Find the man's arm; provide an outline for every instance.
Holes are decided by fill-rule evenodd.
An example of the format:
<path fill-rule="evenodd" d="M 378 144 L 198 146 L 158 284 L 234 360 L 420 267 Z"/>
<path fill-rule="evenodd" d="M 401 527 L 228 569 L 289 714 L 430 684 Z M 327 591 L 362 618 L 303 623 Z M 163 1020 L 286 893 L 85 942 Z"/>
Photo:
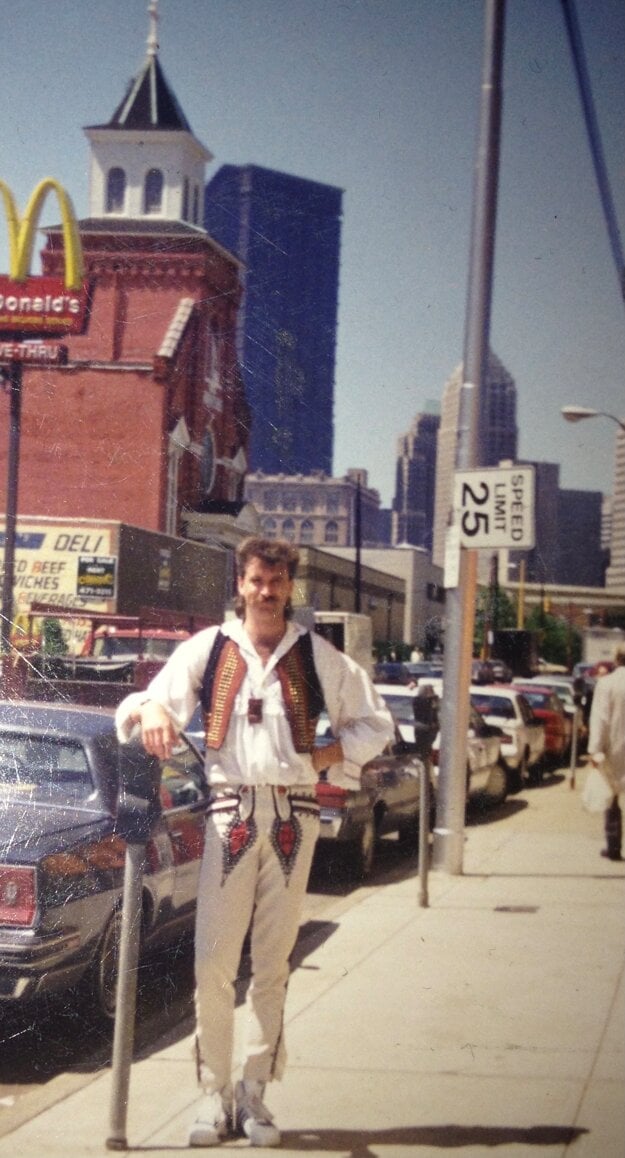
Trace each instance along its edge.
<path fill-rule="evenodd" d="M 359 768 L 384 750 L 395 734 L 392 715 L 363 668 L 320 636 L 312 633 L 314 662 L 322 687 L 332 730 L 340 747 L 340 757 L 336 749 L 331 763 L 338 763 L 345 760 Z M 322 750 L 324 757 L 315 758 L 315 767 L 328 767 L 332 753 L 327 747 Z"/>
<path fill-rule="evenodd" d="M 602 763 L 608 750 L 609 732 L 609 709 L 607 687 L 602 681 L 609 678 L 605 676 L 598 680 L 595 686 L 591 708 L 589 723 L 588 754 L 592 763 L 597 766 Z"/>
<path fill-rule="evenodd" d="M 335 740 L 328 744 L 313 748 L 311 755 L 312 762 L 315 773 L 318 774 L 334 764 L 341 764 L 344 759 L 344 753 L 341 741 Z"/>
<path fill-rule="evenodd" d="M 133 729 L 140 725 L 142 742 L 149 753 L 162 759 L 168 757 L 181 729 L 186 726 L 196 707 L 205 669 L 218 627 L 203 630 L 188 640 L 180 644 L 164 666 L 151 681 L 145 691 L 131 693 L 118 706 L 115 719 L 118 736 L 121 742 L 129 740 Z"/>
<path fill-rule="evenodd" d="M 169 714 L 161 704 L 154 700 L 147 700 L 134 714 L 133 722 L 138 723 L 141 729 L 141 740 L 148 753 L 162 760 L 169 758 L 178 740 L 178 733 Z"/>

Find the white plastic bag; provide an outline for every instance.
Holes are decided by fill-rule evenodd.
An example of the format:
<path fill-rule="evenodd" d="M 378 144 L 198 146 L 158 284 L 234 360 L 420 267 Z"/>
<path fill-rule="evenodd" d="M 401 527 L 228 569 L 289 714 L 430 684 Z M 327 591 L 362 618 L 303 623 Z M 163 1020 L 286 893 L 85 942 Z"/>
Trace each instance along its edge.
<path fill-rule="evenodd" d="M 591 813 L 602 813 L 608 808 L 612 801 L 614 793 L 605 778 L 597 768 L 593 766 L 589 771 L 581 795 L 581 803 L 586 810 Z"/>

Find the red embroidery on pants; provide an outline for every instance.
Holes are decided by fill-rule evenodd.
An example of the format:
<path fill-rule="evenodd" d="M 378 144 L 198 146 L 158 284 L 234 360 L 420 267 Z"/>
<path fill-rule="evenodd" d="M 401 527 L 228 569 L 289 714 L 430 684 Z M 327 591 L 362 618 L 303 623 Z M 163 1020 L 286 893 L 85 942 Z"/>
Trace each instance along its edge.
<path fill-rule="evenodd" d="M 236 866 L 246 851 L 255 843 L 257 835 L 257 827 L 253 818 L 241 819 L 237 816 L 231 822 L 226 830 L 223 840 L 223 868 L 222 883 Z"/>
<path fill-rule="evenodd" d="M 293 816 L 286 820 L 276 819 L 272 825 L 271 840 L 287 880 L 294 866 L 302 840 L 302 829 L 299 820 Z"/>

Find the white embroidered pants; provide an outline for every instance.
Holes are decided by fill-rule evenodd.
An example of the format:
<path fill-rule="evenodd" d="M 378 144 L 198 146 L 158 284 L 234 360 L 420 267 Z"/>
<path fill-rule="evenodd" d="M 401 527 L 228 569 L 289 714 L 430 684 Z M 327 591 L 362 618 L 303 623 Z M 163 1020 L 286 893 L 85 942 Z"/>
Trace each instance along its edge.
<path fill-rule="evenodd" d="M 242 1077 L 265 1082 L 282 1076 L 286 1059 L 283 1037 L 283 1014 L 289 975 L 289 957 L 296 940 L 313 855 L 319 829 L 319 811 L 313 788 L 245 788 L 216 790 L 208 813 L 196 917 L 195 960 L 198 1080 L 206 1093 L 229 1091 L 233 1065 L 235 983 L 243 944 L 250 925 L 252 977 L 246 1000 L 246 1040 Z"/>

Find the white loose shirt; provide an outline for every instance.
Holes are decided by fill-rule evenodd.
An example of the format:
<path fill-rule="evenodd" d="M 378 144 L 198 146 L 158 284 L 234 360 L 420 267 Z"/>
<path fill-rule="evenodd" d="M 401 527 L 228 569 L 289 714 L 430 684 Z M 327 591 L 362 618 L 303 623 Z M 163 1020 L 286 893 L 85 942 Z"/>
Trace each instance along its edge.
<path fill-rule="evenodd" d="M 614 671 L 597 679 L 594 690 L 589 725 L 588 753 L 596 759 L 614 791 L 618 793 L 625 790 L 625 666 L 619 665 Z"/>
<path fill-rule="evenodd" d="M 206 772 L 210 784 L 291 785 L 315 785 L 317 778 L 309 754 L 295 751 L 275 665 L 306 629 L 290 621 L 285 633 L 265 667 L 240 620 L 231 620 L 218 627 L 208 627 L 180 645 L 144 692 L 131 693 L 117 708 L 116 721 L 119 739 L 128 741 L 132 728 L 130 717 L 140 704 L 153 699 L 165 708 L 178 731 L 187 725 L 197 706 L 208 659 L 219 629 L 237 643 L 248 670 L 236 696 L 223 748 L 206 752 Z M 313 631 L 311 635 L 315 667 L 320 681 L 333 733 L 341 743 L 345 758 L 342 764 L 329 767 L 329 782 L 353 788 L 358 784 L 361 766 L 381 752 L 395 736 L 393 718 L 365 670 Z M 248 721 L 248 702 L 251 697 L 262 701 L 262 724 L 253 724 Z"/>

